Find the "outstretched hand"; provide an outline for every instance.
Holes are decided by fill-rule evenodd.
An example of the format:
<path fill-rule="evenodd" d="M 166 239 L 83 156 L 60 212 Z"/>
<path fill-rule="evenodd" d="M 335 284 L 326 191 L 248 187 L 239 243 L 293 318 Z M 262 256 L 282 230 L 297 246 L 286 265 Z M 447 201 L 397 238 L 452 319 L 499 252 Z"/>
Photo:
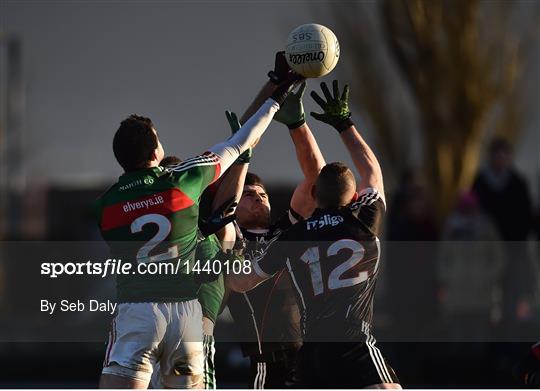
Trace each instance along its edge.
<path fill-rule="evenodd" d="M 296 92 L 289 93 L 282 106 L 274 116 L 275 120 L 289 127 L 289 129 L 294 129 L 299 127 L 305 123 L 305 115 L 302 100 L 306 87 L 306 82 L 304 81 L 300 86 Z"/>
<path fill-rule="evenodd" d="M 325 82 L 320 83 L 322 91 L 326 99 L 326 101 L 322 98 L 314 91 L 311 92 L 311 96 L 319 106 L 323 109 L 323 113 L 318 113 L 312 112 L 310 113 L 313 118 L 326 123 L 332 126 L 340 133 L 344 130 L 353 125 L 353 123 L 350 118 L 351 114 L 348 103 L 349 97 L 349 86 L 345 85 L 341 96 L 339 92 L 338 80 L 333 80 L 333 94 L 331 94 Z"/>

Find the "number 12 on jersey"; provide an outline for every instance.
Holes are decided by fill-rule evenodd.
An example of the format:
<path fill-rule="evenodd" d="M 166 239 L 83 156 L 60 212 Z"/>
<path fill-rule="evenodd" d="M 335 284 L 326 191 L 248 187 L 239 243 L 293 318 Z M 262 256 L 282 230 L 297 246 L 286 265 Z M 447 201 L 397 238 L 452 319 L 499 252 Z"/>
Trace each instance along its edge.
<path fill-rule="evenodd" d="M 360 242 L 349 239 L 343 239 L 333 243 L 328 247 L 326 256 L 328 257 L 337 255 L 341 250 L 348 250 L 352 252 L 349 258 L 334 268 L 330 273 L 328 277 L 328 289 L 331 290 L 353 286 L 362 283 L 368 279 L 368 270 L 361 270 L 357 275 L 351 278 L 342 278 L 343 274 L 350 270 L 360 263 L 365 255 L 365 249 Z M 321 266 L 319 245 L 307 249 L 300 258 L 304 262 L 309 266 L 314 295 L 316 296 L 324 292 L 324 284 Z"/>

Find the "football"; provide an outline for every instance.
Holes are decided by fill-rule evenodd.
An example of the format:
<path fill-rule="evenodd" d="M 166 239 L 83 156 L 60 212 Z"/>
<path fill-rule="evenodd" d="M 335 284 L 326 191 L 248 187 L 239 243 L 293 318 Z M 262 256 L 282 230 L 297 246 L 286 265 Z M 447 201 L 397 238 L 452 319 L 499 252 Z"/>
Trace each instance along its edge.
<path fill-rule="evenodd" d="M 332 71 L 338 62 L 340 54 L 340 48 L 338 40 L 335 34 L 328 28 L 322 25 L 312 23 L 302 25 L 296 28 L 289 34 L 286 45 L 285 52 L 287 61 L 290 67 L 297 73 L 307 78 L 315 78 L 323 76 Z"/>

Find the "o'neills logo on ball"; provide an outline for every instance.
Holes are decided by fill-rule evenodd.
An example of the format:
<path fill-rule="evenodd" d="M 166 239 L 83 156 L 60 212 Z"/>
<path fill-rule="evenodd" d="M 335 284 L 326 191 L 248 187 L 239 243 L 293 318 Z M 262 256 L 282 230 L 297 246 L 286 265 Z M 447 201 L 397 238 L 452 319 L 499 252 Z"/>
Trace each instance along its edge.
<path fill-rule="evenodd" d="M 299 54 L 289 54 L 289 61 L 293 64 L 297 65 L 302 64 L 308 62 L 318 61 L 320 62 L 324 61 L 325 53 L 321 51 L 318 52 L 311 52 Z"/>

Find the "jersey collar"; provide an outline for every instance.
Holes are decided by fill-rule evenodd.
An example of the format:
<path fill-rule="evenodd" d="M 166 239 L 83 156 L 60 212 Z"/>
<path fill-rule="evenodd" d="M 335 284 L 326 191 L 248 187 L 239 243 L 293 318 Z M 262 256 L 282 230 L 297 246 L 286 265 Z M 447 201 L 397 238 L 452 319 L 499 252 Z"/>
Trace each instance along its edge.
<path fill-rule="evenodd" d="M 245 229 L 241 228 L 242 234 L 243 234 L 245 239 L 249 241 L 256 241 L 260 239 L 261 238 L 265 238 L 270 233 L 270 229 Z"/>
<path fill-rule="evenodd" d="M 265 234 L 269 232 L 271 230 L 267 229 L 247 229 L 244 231 L 251 233 L 259 235 Z"/>
<path fill-rule="evenodd" d="M 119 178 L 119 182 L 123 182 L 128 181 L 145 176 L 151 176 L 156 177 L 163 171 L 163 167 L 158 166 L 156 167 L 151 167 L 138 170 L 122 174 Z"/>

